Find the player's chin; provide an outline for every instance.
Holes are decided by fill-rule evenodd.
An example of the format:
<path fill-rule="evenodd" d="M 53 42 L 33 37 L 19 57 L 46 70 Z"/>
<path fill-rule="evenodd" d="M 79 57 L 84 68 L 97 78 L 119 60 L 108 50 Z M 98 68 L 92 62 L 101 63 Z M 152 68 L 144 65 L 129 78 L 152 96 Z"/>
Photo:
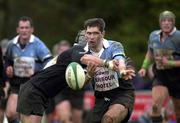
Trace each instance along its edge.
<path fill-rule="evenodd" d="M 165 27 L 161 29 L 163 30 L 162 31 L 165 33 L 170 33 L 171 32 L 173 28 L 171 27 Z"/>
<path fill-rule="evenodd" d="M 30 36 L 28 35 L 23 35 L 22 34 L 21 39 L 25 40 L 29 40 Z"/>
<path fill-rule="evenodd" d="M 92 48 L 96 46 L 96 43 L 92 41 L 91 40 L 88 44 L 90 48 L 91 47 Z"/>

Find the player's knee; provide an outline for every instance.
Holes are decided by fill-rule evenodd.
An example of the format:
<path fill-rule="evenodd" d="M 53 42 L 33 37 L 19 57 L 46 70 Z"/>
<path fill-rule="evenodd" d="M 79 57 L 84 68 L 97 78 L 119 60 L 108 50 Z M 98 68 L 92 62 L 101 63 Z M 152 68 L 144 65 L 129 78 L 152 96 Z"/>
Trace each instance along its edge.
<path fill-rule="evenodd" d="M 161 111 L 160 105 L 159 107 L 158 104 L 154 104 L 152 107 L 152 113 L 160 113 Z"/>
<path fill-rule="evenodd" d="M 113 123 L 114 119 L 114 118 L 108 115 L 104 115 L 101 121 L 101 123 Z"/>
<path fill-rule="evenodd" d="M 67 121 L 71 120 L 71 114 L 69 113 L 62 113 L 60 116 L 60 120 L 63 121 Z"/>
<path fill-rule="evenodd" d="M 6 112 L 6 116 L 8 120 L 9 121 L 13 120 L 17 118 L 16 113 L 12 112 L 8 112 L 7 114 Z"/>
<path fill-rule="evenodd" d="M 72 115 L 70 111 L 63 111 L 65 112 L 61 112 L 59 116 L 60 120 L 66 122 L 70 121 L 72 119 Z"/>

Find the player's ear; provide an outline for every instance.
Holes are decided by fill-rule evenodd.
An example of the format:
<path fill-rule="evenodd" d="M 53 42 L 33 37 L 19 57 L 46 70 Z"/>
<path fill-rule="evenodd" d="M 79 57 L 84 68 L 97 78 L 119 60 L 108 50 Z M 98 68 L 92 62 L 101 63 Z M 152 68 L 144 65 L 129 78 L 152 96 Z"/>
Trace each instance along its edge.
<path fill-rule="evenodd" d="M 16 31 L 18 34 L 19 32 L 19 28 L 17 26 Z"/>
<path fill-rule="evenodd" d="M 102 34 L 102 39 L 105 35 L 105 31 L 103 31 Z"/>
<path fill-rule="evenodd" d="M 34 33 L 34 27 L 31 27 L 31 33 Z"/>

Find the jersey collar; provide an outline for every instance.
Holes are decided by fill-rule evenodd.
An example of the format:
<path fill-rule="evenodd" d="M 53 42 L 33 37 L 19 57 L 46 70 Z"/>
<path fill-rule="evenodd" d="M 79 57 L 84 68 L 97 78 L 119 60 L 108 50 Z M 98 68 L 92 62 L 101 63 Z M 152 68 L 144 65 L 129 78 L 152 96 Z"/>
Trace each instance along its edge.
<path fill-rule="evenodd" d="M 19 35 L 18 35 L 13 39 L 13 43 L 16 44 L 18 43 Z M 33 35 L 31 35 L 29 42 L 30 43 L 34 42 L 34 40 L 35 36 Z"/>
<path fill-rule="evenodd" d="M 177 29 L 176 28 L 175 26 L 173 29 L 169 34 L 169 35 L 173 35 Z M 163 30 L 160 30 L 155 33 L 158 35 L 160 35 L 162 31 Z"/>

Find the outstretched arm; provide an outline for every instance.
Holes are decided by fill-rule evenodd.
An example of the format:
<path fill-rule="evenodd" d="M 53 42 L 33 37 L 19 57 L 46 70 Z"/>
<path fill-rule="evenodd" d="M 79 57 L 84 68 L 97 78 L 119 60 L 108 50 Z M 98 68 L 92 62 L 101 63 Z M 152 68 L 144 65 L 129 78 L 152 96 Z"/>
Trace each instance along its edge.
<path fill-rule="evenodd" d="M 81 62 L 84 64 L 89 65 L 87 64 L 92 64 L 95 66 L 93 67 L 101 66 L 106 67 L 110 69 L 114 70 L 118 72 L 120 72 L 120 74 L 122 74 L 123 79 L 128 80 L 128 79 L 132 79 L 133 76 L 135 76 L 135 71 L 132 69 L 126 69 L 125 61 L 123 60 L 109 60 L 111 61 L 104 59 L 106 60 L 101 59 L 98 57 L 91 55 L 85 54 L 87 55 L 85 55 L 81 58 Z"/>

